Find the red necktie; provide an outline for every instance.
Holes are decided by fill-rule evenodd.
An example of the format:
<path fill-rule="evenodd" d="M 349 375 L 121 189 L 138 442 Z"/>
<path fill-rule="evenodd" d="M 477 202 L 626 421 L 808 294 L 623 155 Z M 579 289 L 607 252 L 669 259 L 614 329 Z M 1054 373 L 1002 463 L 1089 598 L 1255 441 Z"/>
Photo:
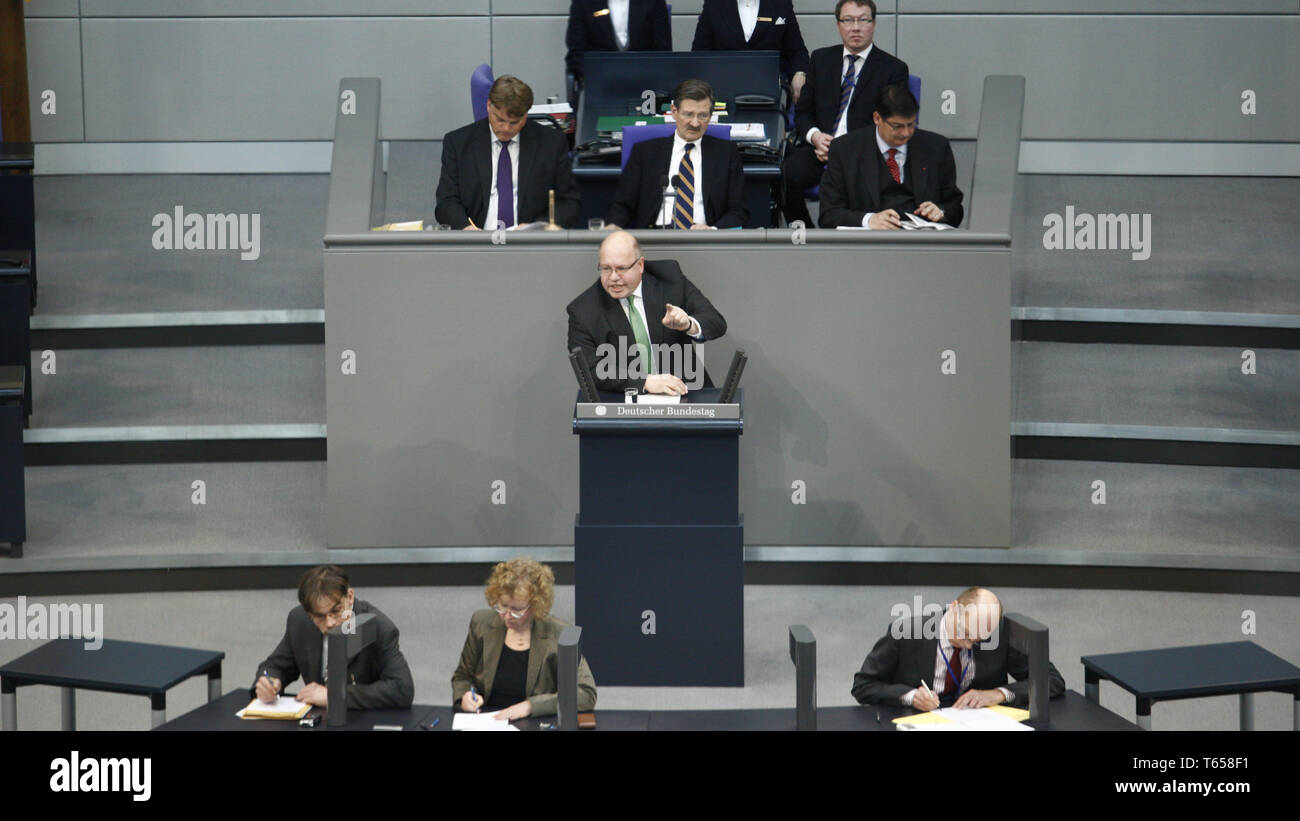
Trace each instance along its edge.
<path fill-rule="evenodd" d="M 952 653 L 949 659 L 948 669 L 946 677 L 945 692 L 954 696 L 959 695 L 961 686 L 962 668 L 960 650 L 953 648 Z"/>
<path fill-rule="evenodd" d="M 887 167 L 895 183 L 901 184 L 901 176 L 900 169 L 895 158 L 898 152 L 897 149 L 891 148 L 888 151 Z"/>

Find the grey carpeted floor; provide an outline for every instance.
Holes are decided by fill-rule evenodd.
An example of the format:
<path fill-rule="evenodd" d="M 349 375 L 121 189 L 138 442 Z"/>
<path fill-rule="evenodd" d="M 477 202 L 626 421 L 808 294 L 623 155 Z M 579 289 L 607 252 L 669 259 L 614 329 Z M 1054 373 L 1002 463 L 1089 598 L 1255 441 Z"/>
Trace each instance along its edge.
<path fill-rule="evenodd" d="M 959 591 L 947 588 L 750 586 L 745 592 L 746 680 L 745 688 L 599 688 L 598 709 L 715 709 L 793 705 L 793 670 L 788 657 L 787 625 L 808 624 L 818 641 L 818 705 L 851 705 L 850 682 L 872 644 L 886 629 L 893 604 L 911 604 L 915 594 L 927 602 L 947 603 Z M 1249 639 L 1293 663 L 1300 663 L 1300 598 L 1136 592 L 1000 589 L 1005 609 L 1038 618 L 1051 629 L 1052 658 L 1071 689 L 1083 691 L 1080 655 Z M 224 650 L 224 690 L 246 685 L 282 633 L 285 613 L 296 603 L 293 590 L 202 593 L 158 593 L 101 597 L 107 637 Z M 478 587 L 358 589 L 358 595 L 379 605 L 401 629 L 401 645 L 415 678 L 417 703 L 448 704 L 451 679 L 471 612 L 485 605 Z M 1220 697 L 1158 704 L 1153 711 L 1155 729 L 1237 729 L 1237 698 Z M 147 729 L 149 708 L 145 698 L 79 691 L 78 716 L 80 729 Z M 54 687 L 30 687 L 18 691 L 20 729 L 59 729 L 59 700 Z M 1257 696 L 1257 726 L 1262 729 L 1290 730 L 1293 700 L 1283 693 Z M 207 692 L 202 679 L 181 683 L 169 696 L 170 717 L 202 704 Z M 1102 705 L 1133 721 L 1134 699 L 1114 685 L 1102 684 Z M 0 641 L 0 664 L 37 646 L 38 641 Z M 560 587 L 553 613 L 562 619 L 572 619 L 573 587 Z M 1256 634 L 1242 635 L 1243 611 L 1254 611 Z M 599 687 L 600 665 L 591 663 Z"/>

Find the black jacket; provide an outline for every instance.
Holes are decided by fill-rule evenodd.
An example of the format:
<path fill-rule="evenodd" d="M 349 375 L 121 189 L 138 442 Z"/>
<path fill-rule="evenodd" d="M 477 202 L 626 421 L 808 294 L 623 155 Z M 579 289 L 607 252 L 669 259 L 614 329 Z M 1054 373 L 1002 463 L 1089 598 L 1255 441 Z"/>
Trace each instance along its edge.
<path fill-rule="evenodd" d="M 629 229 L 652 227 L 661 213 L 663 201 L 663 177 L 670 176 L 668 166 L 672 156 L 674 137 L 670 135 L 643 141 L 634 146 L 620 177 L 614 198 L 605 217 L 605 222 Z M 699 142 L 703 160 L 703 195 L 706 224 L 718 228 L 744 227 L 748 214 L 744 202 L 743 164 L 739 152 L 730 142 L 705 134 Z"/>
<path fill-rule="evenodd" d="M 800 142 L 804 141 L 808 130 L 814 127 L 832 135 L 839 107 L 840 94 L 845 68 L 842 45 L 816 49 L 812 54 L 806 81 L 796 108 L 795 131 Z M 846 113 L 848 132 L 873 125 L 872 115 L 877 97 L 885 85 L 908 82 L 908 66 L 902 61 L 885 52 L 877 45 L 873 45 L 858 75 L 857 82 Z"/>
<path fill-rule="evenodd" d="M 495 138 L 486 118 L 445 134 L 443 141 L 441 173 L 437 188 L 435 213 L 437 221 L 457 229 L 465 228 L 471 219 L 478 228 L 492 228 L 485 225 L 493 174 L 491 141 Z M 556 222 L 564 228 L 576 225 L 580 207 L 580 192 L 573 179 L 566 137 L 556 130 L 529 121 L 520 133 L 516 224 L 548 219 L 548 189 L 556 191 Z"/>
<path fill-rule="evenodd" d="M 584 54 L 589 51 L 618 51 L 618 46 L 608 9 L 608 0 L 571 0 L 566 37 L 566 68 L 578 78 L 583 76 Z M 629 0 L 628 23 L 628 51 L 672 51 L 671 30 L 665 0 Z"/>
<path fill-rule="evenodd" d="M 704 341 L 716 339 L 726 334 L 726 321 L 710 302 L 686 277 L 675 260 L 645 261 L 642 282 L 642 294 L 648 334 L 652 344 L 679 345 L 684 349 L 696 341 L 684 332 L 669 329 L 662 324 L 666 303 L 678 306 L 699 322 Z M 598 366 L 598 346 L 609 344 L 613 351 L 636 351 L 633 330 L 620 302 L 609 296 L 599 280 L 567 305 L 568 321 L 567 350 L 581 347 L 600 390 L 618 392 L 631 387 L 644 389 L 645 379 L 602 379 Z M 705 386 L 712 386 L 706 374 Z"/>
<path fill-rule="evenodd" d="M 809 56 L 800 31 L 791 0 L 760 0 L 757 22 L 750 41 L 745 40 L 736 0 L 705 0 L 702 11 L 699 16 L 691 50 L 697 51 L 748 50 L 767 50 L 781 52 L 781 74 L 788 81 L 794 73 L 808 70 Z"/>
<path fill-rule="evenodd" d="M 826 169 L 821 182 L 819 227 L 860 226 L 866 213 L 879 211 L 882 180 L 875 127 L 847 133 L 832 142 Z M 939 134 L 917 129 L 908 143 L 903 175 L 904 182 L 911 186 L 917 205 L 930 200 L 944 212 L 943 222 L 956 227 L 963 218 L 962 192 L 957 188 L 955 162 L 949 141 Z M 883 181 L 890 181 L 886 174 Z"/>
<path fill-rule="evenodd" d="M 357 599 L 354 603 L 354 614 L 374 613 L 377 621 L 377 638 L 351 661 L 348 667 L 347 705 L 349 709 L 387 709 L 408 707 L 413 703 L 414 689 L 412 674 L 399 646 L 399 631 L 390 619 L 370 603 Z M 283 691 L 301 675 L 304 683 L 321 682 L 323 635 L 302 606 L 297 606 L 288 614 L 284 636 L 270 656 L 259 664 L 249 697 L 255 697 L 256 679 L 266 671 L 281 681 Z"/>

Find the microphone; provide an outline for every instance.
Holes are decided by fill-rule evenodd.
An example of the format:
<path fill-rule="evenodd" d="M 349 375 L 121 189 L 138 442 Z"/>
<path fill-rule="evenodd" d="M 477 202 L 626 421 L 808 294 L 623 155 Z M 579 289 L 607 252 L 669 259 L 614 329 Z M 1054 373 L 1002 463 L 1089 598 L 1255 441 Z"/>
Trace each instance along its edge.
<path fill-rule="evenodd" d="M 664 223 L 658 227 L 662 229 L 667 229 L 672 228 L 673 212 L 676 194 L 674 187 L 669 184 L 669 179 L 667 175 L 661 175 L 660 180 L 660 184 L 662 191 L 662 201 Z M 680 178 L 675 176 L 674 182 Z"/>

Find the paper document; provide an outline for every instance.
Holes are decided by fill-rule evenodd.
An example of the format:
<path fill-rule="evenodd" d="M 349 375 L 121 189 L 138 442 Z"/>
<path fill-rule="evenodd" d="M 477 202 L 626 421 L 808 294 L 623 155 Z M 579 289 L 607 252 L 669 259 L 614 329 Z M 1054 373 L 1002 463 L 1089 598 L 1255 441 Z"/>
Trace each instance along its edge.
<path fill-rule="evenodd" d="M 458 713 L 454 714 L 452 729 L 466 731 L 518 731 L 517 727 L 504 720 L 497 720 L 495 711 L 490 713 Z"/>
<path fill-rule="evenodd" d="M 371 228 L 372 231 L 422 231 L 425 223 L 421 220 L 415 220 L 416 221 L 396 222 L 387 224 Z"/>
<path fill-rule="evenodd" d="M 735 140 L 764 140 L 766 136 L 764 123 L 731 123 L 730 139 Z"/>
<path fill-rule="evenodd" d="M 572 113 L 573 109 L 566 101 L 562 103 L 556 103 L 538 104 L 533 106 L 528 110 L 527 114 L 559 114 Z"/>
<path fill-rule="evenodd" d="M 660 405 L 679 404 L 682 396 L 676 395 L 648 394 L 641 394 L 637 396 L 637 404 Z"/>
<path fill-rule="evenodd" d="M 1031 731 L 1035 728 L 1022 724 L 1014 715 L 1022 714 L 1027 718 L 1028 712 L 998 705 L 993 707 L 972 709 L 945 708 L 897 718 L 892 721 L 902 729 L 924 731 Z"/>
<path fill-rule="evenodd" d="M 270 719 L 289 720 L 300 719 L 310 711 L 312 705 L 297 701 L 291 696 L 280 695 L 274 703 L 266 703 L 255 698 L 243 709 L 237 712 L 236 716 L 242 719 Z"/>
<path fill-rule="evenodd" d="M 946 224 L 934 222 L 910 213 L 905 213 L 900 215 L 900 219 L 901 227 L 905 230 L 916 230 L 920 229 L 937 230 L 951 230 L 952 226 Z"/>

